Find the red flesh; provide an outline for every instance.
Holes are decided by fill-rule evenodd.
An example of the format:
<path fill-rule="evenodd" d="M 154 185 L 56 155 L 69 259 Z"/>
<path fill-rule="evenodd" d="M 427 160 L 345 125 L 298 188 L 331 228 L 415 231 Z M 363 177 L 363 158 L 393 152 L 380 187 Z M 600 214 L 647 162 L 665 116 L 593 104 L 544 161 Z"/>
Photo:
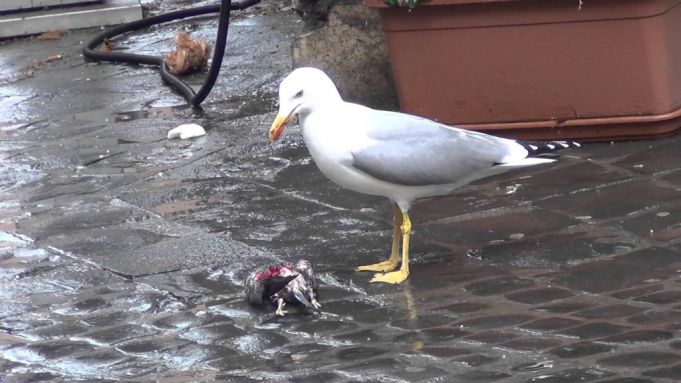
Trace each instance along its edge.
<path fill-rule="evenodd" d="M 283 264 L 279 265 L 270 266 L 264 271 L 257 274 L 255 278 L 257 282 L 264 279 L 274 278 L 274 277 L 291 275 L 294 273 L 292 265 Z"/>

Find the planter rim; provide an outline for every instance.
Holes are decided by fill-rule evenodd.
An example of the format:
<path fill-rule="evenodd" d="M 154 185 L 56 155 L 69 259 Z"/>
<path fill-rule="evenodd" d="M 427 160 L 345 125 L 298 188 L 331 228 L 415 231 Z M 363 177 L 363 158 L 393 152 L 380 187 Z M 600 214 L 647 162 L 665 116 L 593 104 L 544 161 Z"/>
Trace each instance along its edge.
<path fill-rule="evenodd" d="M 572 22 L 584 22 L 614 20 L 640 19 L 661 16 L 681 6 L 681 0 L 605 0 L 595 1 L 585 10 L 579 10 L 578 7 L 565 8 L 569 0 L 424 0 L 413 10 L 405 7 L 391 7 L 385 4 L 383 0 L 363 0 L 365 6 L 376 9 L 381 15 L 382 24 L 385 31 L 398 31 L 492 27 L 520 25 L 553 24 Z"/>
<path fill-rule="evenodd" d="M 681 107 L 669 112 L 660 114 L 648 115 L 634 115 L 628 116 L 606 117 L 583 118 L 571 119 L 561 121 L 554 119 L 538 121 L 487 123 L 457 124 L 454 126 L 470 129 L 474 127 L 484 127 L 496 129 L 515 129 L 519 127 L 544 128 L 555 128 L 580 126 L 601 125 L 641 124 L 663 122 L 681 118 Z"/>
<path fill-rule="evenodd" d="M 642 116 L 603 117 L 578 119 L 572 119 L 563 121 L 553 120 L 480 123 L 467 123 L 463 124 L 445 123 L 454 127 L 508 137 L 529 140 L 574 139 L 583 142 L 589 142 L 656 138 L 674 135 L 679 131 L 681 124 L 681 107 L 671 112 L 661 114 Z"/>
<path fill-rule="evenodd" d="M 417 6 L 427 6 L 450 5 L 470 4 L 485 3 L 496 3 L 500 2 L 523 1 L 521 0 L 421 0 Z M 363 0 L 364 4 L 369 7 L 376 8 L 394 8 L 385 4 L 383 0 Z"/>

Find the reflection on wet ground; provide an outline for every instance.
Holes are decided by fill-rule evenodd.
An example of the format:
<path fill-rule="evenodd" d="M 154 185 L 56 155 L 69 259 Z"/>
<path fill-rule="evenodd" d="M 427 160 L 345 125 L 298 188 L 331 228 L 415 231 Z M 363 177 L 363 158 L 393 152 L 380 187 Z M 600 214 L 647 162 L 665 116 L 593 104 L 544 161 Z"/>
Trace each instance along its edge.
<path fill-rule="evenodd" d="M 293 14 L 281 13 L 254 17 L 233 25 L 225 70 L 202 112 L 189 109 L 147 68 L 82 63 L 79 48 L 91 31 L 69 32 L 53 47 L 42 41 L 18 41 L 2 46 L 19 68 L 54 51 L 65 56 L 27 78 L 1 86 L 0 140 L 0 369 L 6 382 L 63 381 L 180 381 L 585 382 L 669 382 L 681 380 L 681 290 L 679 282 L 681 229 L 681 169 L 678 165 L 679 144 L 675 138 L 654 141 L 586 145 L 553 165 L 485 180 L 443 198 L 421 201 L 414 208 L 413 266 L 410 280 L 401 286 L 369 285 L 370 275 L 353 272 L 354 266 L 385 258 L 390 240 L 389 202 L 339 189 L 324 178 L 311 162 L 294 126 L 279 144 L 270 146 L 265 135 L 275 111 L 276 82 L 288 71 L 290 38 L 303 28 Z M 242 295 L 243 278 L 257 266 L 308 258 L 320 273 L 323 314 L 315 316 L 294 312 L 284 318 L 247 306 Z M 171 26 L 153 30 L 150 38 L 133 34 L 120 43 L 132 48 L 157 49 L 176 31 Z M 209 134 L 191 141 L 165 140 L 166 131 L 186 121 L 202 124 Z M 209 37 L 215 25 L 203 19 L 194 30 Z"/>

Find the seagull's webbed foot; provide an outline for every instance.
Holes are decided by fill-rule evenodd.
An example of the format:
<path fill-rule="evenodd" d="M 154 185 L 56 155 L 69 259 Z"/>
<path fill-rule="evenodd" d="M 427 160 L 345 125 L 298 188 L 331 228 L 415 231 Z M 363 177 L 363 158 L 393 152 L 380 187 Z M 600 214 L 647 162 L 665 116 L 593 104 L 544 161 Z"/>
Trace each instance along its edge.
<path fill-rule="evenodd" d="M 373 283 L 378 282 L 397 284 L 404 282 L 408 278 L 409 274 L 409 270 L 400 269 L 400 270 L 392 272 L 381 274 L 377 274 L 369 281 Z"/>
<path fill-rule="evenodd" d="M 402 213 L 400 230 L 402 235 L 402 255 L 401 266 L 399 270 L 382 274 L 376 274 L 370 282 L 379 282 L 397 284 L 404 282 L 409 277 L 409 239 L 411 227 L 411 222 L 407 213 Z M 395 256 L 391 256 L 391 261 L 393 258 L 397 260 L 396 252 L 392 251 Z M 396 248 L 393 245 L 393 250 Z"/>
<path fill-rule="evenodd" d="M 383 272 L 392 271 L 397 267 L 399 263 L 397 257 L 391 257 L 390 259 L 385 261 L 374 264 L 361 266 L 357 267 L 356 271 L 364 271 Z"/>

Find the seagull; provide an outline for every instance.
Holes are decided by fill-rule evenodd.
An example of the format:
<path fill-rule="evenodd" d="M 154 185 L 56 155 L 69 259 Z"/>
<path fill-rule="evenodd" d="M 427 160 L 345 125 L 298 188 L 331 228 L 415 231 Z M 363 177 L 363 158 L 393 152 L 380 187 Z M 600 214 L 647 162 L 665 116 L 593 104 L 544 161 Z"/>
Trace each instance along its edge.
<path fill-rule="evenodd" d="M 414 201 L 420 198 L 445 195 L 473 181 L 519 168 L 549 163 L 556 160 L 534 156 L 580 144 L 572 142 L 554 141 L 534 144 L 519 142 L 478 132 L 455 128 L 425 118 L 397 112 L 377 110 L 343 100 L 331 79 L 321 69 L 302 67 L 291 72 L 281 83 L 279 89 L 279 111 L 268 132 L 271 143 L 280 138 L 285 126 L 292 118 L 297 117 L 306 146 L 320 171 L 336 184 L 360 193 L 387 197 L 393 203 L 393 235 L 390 259 L 382 262 L 358 267 L 357 271 L 377 272 L 370 282 L 403 283 L 409 277 L 409 241 L 412 224 L 408 212 Z"/>

